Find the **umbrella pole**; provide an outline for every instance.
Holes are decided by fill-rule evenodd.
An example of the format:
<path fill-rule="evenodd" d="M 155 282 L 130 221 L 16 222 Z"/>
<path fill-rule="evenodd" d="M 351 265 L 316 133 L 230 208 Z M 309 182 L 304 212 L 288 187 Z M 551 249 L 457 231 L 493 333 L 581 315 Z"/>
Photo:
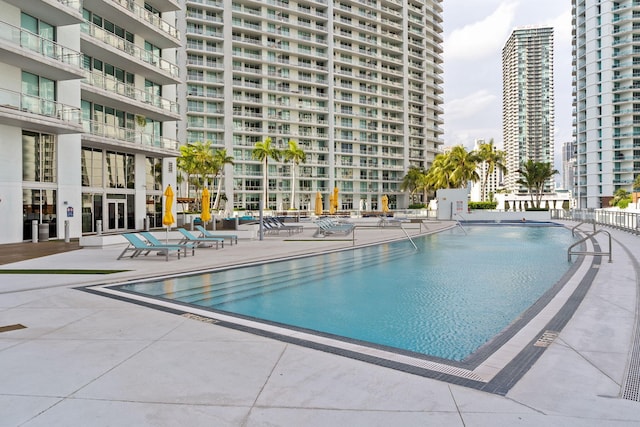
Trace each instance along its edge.
<path fill-rule="evenodd" d="M 259 240 L 262 241 L 263 239 L 264 234 L 263 225 L 263 209 L 262 200 L 260 201 L 259 218 Z"/>

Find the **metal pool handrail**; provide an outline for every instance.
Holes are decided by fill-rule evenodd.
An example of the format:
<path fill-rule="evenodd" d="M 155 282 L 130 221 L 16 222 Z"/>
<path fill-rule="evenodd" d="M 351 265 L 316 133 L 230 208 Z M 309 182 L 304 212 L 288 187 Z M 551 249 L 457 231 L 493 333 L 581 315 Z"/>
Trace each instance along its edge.
<path fill-rule="evenodd" d="M 600 229 L 586 235 L 584 238 L 573 244 L 568 248 L 568 261 L 571 261 L 571 257 L 573 254 L 580 255 L 609 255 L 609 263 L 613 262 L 612 261 L 612 240 L 611 235 L 607 230 Z M 602 232 L 608 234 L 608 239 L 609 247 L 608 252 L 582 251 L 572 251 L 572 248 L 580 244 L 593 237 L 597 234 Z"/>
<path fill-rule="evenodd" d="M 355 234 L 356 229 L 361 228 L 385 228 L 384 226 L 378 225 L 374 226 L 360 225 L 354 225 L 354 226 L 351 233 L 352 237 L 352 243 L 354 247 L 356 244 L 356 239 Z M 415 250 L 419 250 L 417 246 L 409 235 L 406 230 L 402 225 L 400 222 L 399 227 L 413 246 Z"/>
<path fill-rule="evenodd" d="M 456 224 L 461 228 L 465 235 L 467 235 L 467 233 L 459 219 L 456 219 Z M 463 219 L 461 220 L 465 220 L 463 216 L 458 213 L 455 213 L 454 215 L 459 217 Z"/>

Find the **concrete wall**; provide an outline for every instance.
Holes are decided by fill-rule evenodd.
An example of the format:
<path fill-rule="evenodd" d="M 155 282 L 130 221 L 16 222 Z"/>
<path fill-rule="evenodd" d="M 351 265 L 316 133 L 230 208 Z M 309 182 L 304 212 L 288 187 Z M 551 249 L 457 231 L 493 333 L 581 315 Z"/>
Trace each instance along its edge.
<path fill-rule="evenodd" d="M 468 211 L 468 189 L 442 189 L 437 191 L 436 195 L 438 208 L 437 219 L 444 220 L 459 219 L 455 215 L 460 214 L 465 215 Z"/>

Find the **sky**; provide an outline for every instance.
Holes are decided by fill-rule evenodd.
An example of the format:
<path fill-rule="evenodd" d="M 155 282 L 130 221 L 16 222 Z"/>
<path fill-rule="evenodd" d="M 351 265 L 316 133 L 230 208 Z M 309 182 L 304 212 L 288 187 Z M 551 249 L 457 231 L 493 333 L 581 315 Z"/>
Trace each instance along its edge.
<path fill-rule="evenodd" d="M 563 143 L 572 139 L 572 132 L 571 19 L 571 0 L 443 0 L 444 52 L 444 146 L 463 145 L 471 150 L 476 139 L 493 139 L 496 147 L 503 148 L 502 125 L 502 48 L 514 29 L 526 26 L 550 26 L 554 28 L 555 148 L 555 168 L 561 171 L 561 148 Z"/>

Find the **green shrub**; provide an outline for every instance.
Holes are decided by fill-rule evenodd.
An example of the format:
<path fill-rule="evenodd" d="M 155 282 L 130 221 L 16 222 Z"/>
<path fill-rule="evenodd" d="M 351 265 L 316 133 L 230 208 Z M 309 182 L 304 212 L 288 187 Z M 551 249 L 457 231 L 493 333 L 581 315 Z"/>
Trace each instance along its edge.
<path fill-rule="evenodd" d="M 427 206 L 423 203 L 414 203 L 409 205 L 408 209 L 422 209 L 426 207 Z"/>
<path fill-rule="evenodd" d="M 495 209 L 497 205 L 497 202 L 483 201 L 485 202 L 469 202 L 468 205 L 469 209 L 482 210 L 486 210 Z"/>
<path fill-rule="evenodd" d="M 624 198 L 626 199 L 622 199 L 617 203 L 617 207 L 621 209 L 626 209 L 629 205 L 629 204 L 632 200 L 628 198 Z"/>

